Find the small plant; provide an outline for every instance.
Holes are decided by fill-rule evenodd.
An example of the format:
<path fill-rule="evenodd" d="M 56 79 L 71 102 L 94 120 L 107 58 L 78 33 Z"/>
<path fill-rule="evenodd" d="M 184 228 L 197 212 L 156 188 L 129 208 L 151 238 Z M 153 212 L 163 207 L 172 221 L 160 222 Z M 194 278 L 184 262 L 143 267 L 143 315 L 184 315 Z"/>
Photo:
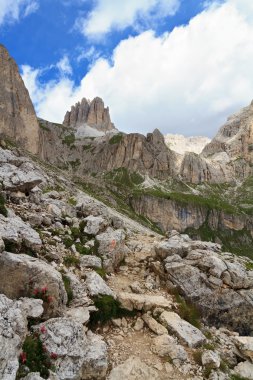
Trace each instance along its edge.
<path fill-rule="evenodd" d="M 35 288 L 32 293 L 32 297 L 34 298 L 44 300 L 42 301 L 49 304 L 53 301 L 53 297 L 48 293 L 48 289 L 46 286 L 41 288 Z"/>
<path fill-rule="evenodd" d="M 246 269 L 249 270 L 253 270 L 253 262 L 247 262 L 245 265 Z"/>
<path fill-rule="evenodd" d="M 193 353 L 193 358 L 196 363 L 201 366 L 202 366 L 202 350 L 195 350 Z"/>
<path fill-rule="evenodd" d="M 67 145 L 70 146 L 75 143 L 75 137 L 74 133 L 72 133 L 70 134 L 65 136 L 63 140 L 62 139 L 62 143 Z"/>
<path fill-rule="evenodd" d="M 80 262 L 79 258 L 78 258 L 73 255 L 69 255 L 65 256 L 63 260 L 65 265 L 68 267 L 73 266 L 78 267 L 80 266 Z"/>
<path fill-rule="evenodd" d="M 6 217 L 7 217 L 8 213 L 7 208 L 5 206 L 5 199 L 1 193 L 0 195 L 0 214 L 1 214 Z"/>
<path fill-rule="evenodd" d="M 214 351 L 215 349 L 215 348 L 214 344 L 209 343 L 205 343 L 203 346 L 203 348 L 207 349 L 205 350 L 210 350 Z"/>
<path fill-rule="evenodd" d="M 20 379 L 27 375 L 30 372 L 39 372 L 41 377 L 48 380 L 49 374 L 49 370 L 53 370 L 54 368 L 52 361 L 57 359 L 57 354 L 53 353 L 49 353 L 43 344 L 38 333 L 34 333 L 27 336 L 23 345 L 21 353 L 19 359 L 19 368 L 17 374 L 16 379 Z M 41 331 L 41 329 L 43 330 L 43 326 L 41 326 L 40 333 L 44 334 L 46 331 Z"/>
<path fill-rule="evenodd" d="M 64 274 L 62 272 L 62 277 L 65 288 L 67 295 L 68 299 L 67 304 L 68 307 L 70 303 L 73 299 L 73 291 L 72 291 L 70 279 Z"/>
<path fill-rule="evenodd" d="M 100 275 L 103 279 L 106 277 L 106 273 L 104 269 L 102 268 L 96 268 L 94 269 L 96 273 Z"/>
<path fill-rule="evenodd" d="M 74 197 L 70 197 L 68 200 L 68 203 L 72 206 L 76 206 L 77 204 L 77 202 L 75 198 Z"/>
<path fill-rule="evenodd" d="M 232 376 L 231 374 L 230 380 L 250 380 L 248 378 L 242 377 L 238 375 L 234 374 Z"/>
<path fill-rule="evenodd" d="M 121 307 L 120 302 L 109 295 L 100 295 L 102 296 L 98 296 L 93 299 L 94 303 L 94 304 L 98 310 L 98 311 L 92 313 L 90 319 L 90 324 L 95 326 L 98 322 L 99 323 L 103 324 L 112 319 L 116 318 L 120 318 L 124 316 L 133 316 L 135 315 L 135 311 L 129 311 Z"/>
<path fill-rule="evenodd" d="M 123 136 L 120 132 L 119 134 L 114 135 L 109 141 L 109 144 L 114 145 L 112 144 L 116 144 L 118 143 L 122 140 Z"/>
<path fill-rule="evenodd" d="M 188 302 L 181 296 L 179 294 L 177 290 L 173 290 L 175 291 L 173 293 L 178 303 L 178 308 L 180 317 L 184 319 L 194 326 L 198 328 L 202 327 L 201 326 L 199 313 L 197 309 L 194 305 L 189 302 Z"/>

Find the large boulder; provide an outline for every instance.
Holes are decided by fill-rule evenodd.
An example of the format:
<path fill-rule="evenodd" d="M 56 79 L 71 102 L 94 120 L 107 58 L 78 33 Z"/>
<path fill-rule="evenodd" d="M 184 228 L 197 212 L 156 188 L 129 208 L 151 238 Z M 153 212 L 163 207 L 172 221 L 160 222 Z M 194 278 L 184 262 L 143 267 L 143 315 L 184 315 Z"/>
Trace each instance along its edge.
<path fill-rule="evenodd" d="M 128 380 L 147 380 L 151 379 L 158 380 L 160 377 L 158 373 L 154 368 L 150 367 L 143 362 L 140 358 L 132 356 L 123 363 L 113 369 L 110 374 L 108 378 L 108 380 L 117 380 L 121 379 Z"/>
<path fill-rule="evenodd" d="M 199 310 L 202 316 L 210 323 L 218 327 L 223 326 L 233 329 L 243 335 L 247 335 L 253 332 L 252 322 L 253 314 L 253 271 L 246 270 L 246 262 L 243 258 L 237 257 L 229 253 L 219 253 L 217 245 L 210 243 L 202 243 L 191 241 L 188 236 L 186 240 L 183 234 L 182 238 L 175 235 L 158 247 L 157 253 L 163 260 L 167 281 L 168 288 L 177 288 L 180 294 L 195 305 Z"/>
<path fill-rule="evenodd" d="M 42 242 L 39 235 L 29 224 L 24 222 L 20 217 L 16 216 L 13 212 L 9 212 L 9 216 L 7 218 L 0 214 L 0 235 L 4 241 L 8 243 L 17 249 L 22 249 L 29 248 L 36 252 L 41 248 Z"/>
<path fill-rule="evenodd" d="M 12 299 L 17 299 L 21 297 L 40 297 L 44 300 L 44 304 L 45 311 L 42 317 L 47 318 L 62 315 L 67 301 L 67 296 L 62 278 L 59 272 L 57 271 L 50 265 L 41 260 L 22 254 L 19 255 L 7 252 L 3 252 L 0 256 L 0 275 L 1 279 L 0 284 L 0 292 Z"/>
<path fill-rule="evenodd" d="M 104 269 L 109 273 L 114 271 L 123 259 L 128 251 L 128 249 L 125 244 L 125 234 L 123 230 L 114 230 L 106 232 L 96 236 L 96 240 L 98 244 L 98 255 L 102 257 L 103 265 Z"/>
<path fill-rule="evenodd" d="M 84 380 L 93 379 L 104 379 L 105 377 L 108 365 L 107 358 L 107 346 L 101 337 L 90 332 L 85 335 L 83 329 L 83 325 L 75 319 L 67 318 L 54 318 L 56 319 L 51 319 L 38 326 L 34 329 L 39 331 L 43 325 L 43 334 L 40 335 L 43 344 L 49 353 L 54 353 L 56 357 L 55 363 L 55 371 L 60 380 L 73 380 L 80 379 Z"/>
<path fill-rule="evenodd" d="M 42 300 L 28 299 L 24 298 L 17 301 L 10 300 L 4 295 L 0 293 L 0 348 L 1 346 L 0 355 L 0 378 L 3 380 L 10 380 L 15 379 L 19 364 L 18 358 L 27 332 L 27 317 L 37 318 L 43 313 Z"/>

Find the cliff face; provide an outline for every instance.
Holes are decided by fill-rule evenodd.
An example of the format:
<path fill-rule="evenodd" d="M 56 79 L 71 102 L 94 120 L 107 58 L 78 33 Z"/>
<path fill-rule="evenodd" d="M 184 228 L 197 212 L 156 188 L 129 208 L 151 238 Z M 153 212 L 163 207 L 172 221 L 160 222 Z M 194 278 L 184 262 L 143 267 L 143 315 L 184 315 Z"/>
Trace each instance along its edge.
<path fill-rule="evenodd" d="M 98 130 L 98 131 L 107 132 L 112 130 L 115 128 L 113 123 L 112 123 L 110 118 L 109 107 L 105 108 L 104 103 L 102 99 L 96 96 L 91 102 L 84 98 L 74 106 L 71 107 L 71 111 L 67 112 L 64 118 L 63 124 L 67 127 L 77 128 L 81 126 L 87 125 Z"/>
<path fill-rule="evenodd" d="M 0 132 L 2 136 L 5 136 L 16 142 L 16 143 L 34 154 L 38 153 L 39 141 L 39 128 L 35 112 L 28 92 L 19 73 L 18 68 L 14 60 L 10 56 L 8 52 L 3 45 L 0 45 Z"/>

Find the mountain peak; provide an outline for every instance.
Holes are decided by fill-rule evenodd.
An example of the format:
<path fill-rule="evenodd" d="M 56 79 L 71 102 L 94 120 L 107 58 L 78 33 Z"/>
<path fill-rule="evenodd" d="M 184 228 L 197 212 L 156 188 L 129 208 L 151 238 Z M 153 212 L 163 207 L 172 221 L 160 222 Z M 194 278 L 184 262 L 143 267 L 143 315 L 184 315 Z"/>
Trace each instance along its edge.
<path fill-rule="evenodd" d="M 114 124 L 112 123 L 110 118 L 109 107 L 105 107 L 103 100 L 99 97 L 96 97 L 91 101 L 84 98 L 79 102 L 72 106 L 70 111 L 67 112 L 64 118 L 63 124 L 66 126 L 76 128 L 86 125 L 95 129 L 102 132 L 107 132 L 115 129 Z"/>

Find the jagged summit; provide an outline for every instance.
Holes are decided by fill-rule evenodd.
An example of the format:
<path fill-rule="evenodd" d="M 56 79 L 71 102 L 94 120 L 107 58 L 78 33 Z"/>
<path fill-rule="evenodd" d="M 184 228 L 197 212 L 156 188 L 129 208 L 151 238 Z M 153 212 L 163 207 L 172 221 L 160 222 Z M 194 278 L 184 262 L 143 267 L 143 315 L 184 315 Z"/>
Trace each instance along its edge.
<path fill-rule="evenodd" d="M 39 128 L 35 112 L 29 94 L 19 73 L 18 66 L 9 54 L 6 48 L 0 44 L 0 135 L 7 137 L 14 141 L 24 148 L 33 153 L 38 153 L 39 145 Z"/>
<path fill-rule="evenodd" d="M 86 127 L 86 133 L 88 134 L 92 132 L 89 128 L 92 128 L 99 132 L 102 132 L 101 135 L 110 131 L 115 130 L 115 127 L 110 118 L 109 107 L 105 108 L 103 100 L 99 97 L 95 97 L 91 102 L 85 98 L 71 107 L 71 111 L 67 111 L 63 123 L 65 126 L 72 127 L 77 129 L 81 128 Z M 84 135 L 85 134 L 85 130 L 83 130 Z"/>

